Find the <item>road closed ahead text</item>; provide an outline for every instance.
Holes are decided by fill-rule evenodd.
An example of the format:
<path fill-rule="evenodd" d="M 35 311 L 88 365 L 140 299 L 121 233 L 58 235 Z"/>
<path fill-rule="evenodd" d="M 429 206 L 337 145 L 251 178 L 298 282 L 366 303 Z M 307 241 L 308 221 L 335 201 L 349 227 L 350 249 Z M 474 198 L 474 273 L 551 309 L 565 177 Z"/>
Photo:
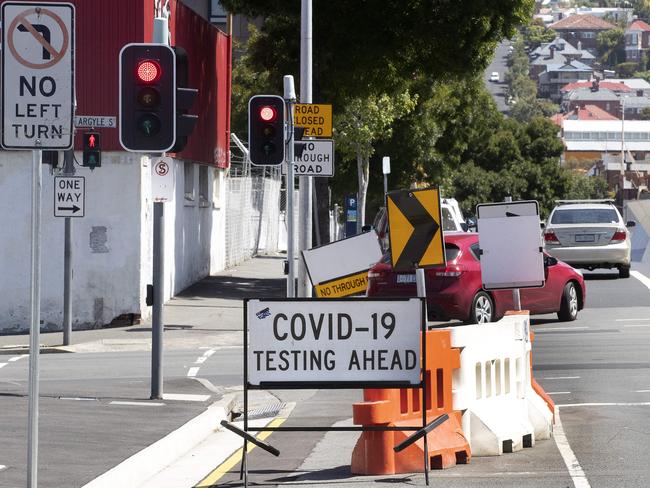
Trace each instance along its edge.
<path fill-rule="evenodd" d="M 249 383 L 255 385 L 265 382 L 347 382 L 374 381 L 420 383 L 420 338 L 422 314 L 421 301 L 417 299 L 391 301 L 339 300 L 291 301 L 268 301 L 252 300 L 248 302 L 248 328 L 249 332 L 248 359 Z"/>

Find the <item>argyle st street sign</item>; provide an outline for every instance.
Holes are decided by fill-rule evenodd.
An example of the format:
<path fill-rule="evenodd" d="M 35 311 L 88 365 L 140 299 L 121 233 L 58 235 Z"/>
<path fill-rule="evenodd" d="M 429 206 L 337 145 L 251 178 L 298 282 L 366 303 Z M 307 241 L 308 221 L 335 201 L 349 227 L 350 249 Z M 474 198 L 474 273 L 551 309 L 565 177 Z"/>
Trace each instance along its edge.
<path fill-rule="evenodd" d="M 387 201 L 391 255 L 391 261 L 394 270 L 399 271 L 411 270 L 417 267 L 444 265 L 445 261 L 440 200 L 438 188 L 429 188 L 418 190 L 401 190 L 387 193 Z"/>

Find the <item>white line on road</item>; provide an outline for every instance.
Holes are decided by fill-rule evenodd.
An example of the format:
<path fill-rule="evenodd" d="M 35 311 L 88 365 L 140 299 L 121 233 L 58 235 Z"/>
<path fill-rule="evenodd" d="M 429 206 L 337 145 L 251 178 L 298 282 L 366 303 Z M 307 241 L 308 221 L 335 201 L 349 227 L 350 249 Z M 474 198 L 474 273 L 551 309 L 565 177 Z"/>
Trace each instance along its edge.
<path fill-rule="evenodd" d="M 650 318 L 626 318 L 624 319 L 616 319 L 617 322 L 627 322 L 646 321 L 650 321 Z"/>
<path fill-rule="evenodd" d="M 650 327 L 650 324 L 624 324 L 623 327 L 626 328 L 631 328 L 646 327 Z"/>
<path fill-rule="evenodd" d="M 1 368 L 7 365 L 9 363 L 0 363 L 0 368 Z"/>
<path fill-rule="evenodd" d="M 205 356 L 207 358 L 213 355 L 216 351 L 216 349 L 211 349 L 207 351 L 202 355 Z"/>
<path fill-rule="evenodd" d="M 200 368 L 198 367 L 193 367 L 188 369 L 187 376 L 190 377 L 195 377 L 197 374 Z"/>
<path fill-rule="evenodd" d="M 207 357 L 203 356 L 201 356 L 196 359 L 195 364 L 200 364 L 204 363 L 207 359 Z"/>
<path fill-rule="evenodd" d="M 569 394 L 572 392 L 566 391 L 560 391 L 556 392 L 547 392 L 547 394 L 552 395 L 562 395 Z"/>
<path fill-rule="evenodd" d="M 587 326 L 579 326 L 575 327 L 565 327 L 543 328 L 535 328 L 534 332 L 537 333 L 549 331 L 563 331 L 580 330 L 589 329 L 589 327 Z"/>
<path fill-rule="evenodd" d="M 646 389 L 647 390 L 636 390 L 633 392 L 638 393 L 646 393 L 650 392 L 650 390 Z"/>
<path fill-rule="evenodd" d="M 4 470 L 5 468 L 6 470 L 6 465 L 0 465 L 0 471 Z"/>
<path fill-rule="evenodd" d="M 575 488 L 590 488 L 590 485 L 583 470 L 570 446 L 570 445 L 563 429 L 559 409 L 555 416 L 555 425 L 553 431 L 553 435 L 554 439 L 567 468 L 573 482 Z"/>
<path fill-rule="evenodd" d="M 137 406 L 165 406 L 165 403 L 147 402 L 139 402 L 119 401 L 111 401 L 110 404 L 113 405 Z"/>
<path fill-rule="evenodd" d="M 59 397 L 60 400 L 80 401 L 98 401 L 98 399 L 97 398 L 87 397 Z"/>
<path fill-rule="evenodd" d="M 564 376 L 560 377 L 551 377 L 539 378 L 542 380 L 561 380 L 576 379 L 580 379 L 580 376 Z"/>
<path fill-rule="evenodd" d="M 14 362 L 19 360 L 23 358 L 25 358 L 29 356 L 28 354 L 22 354 L 24 355 L 15 356 L 10 358 L 9 361 L 10 362 Z"/>
<path fill-rule="evenodd" d="M 632 270 L 629 274 L 637 279 L 648 288 L 650 289 L 650 278 L 647 277 L 638 271 L 634 270 Z"/>
<path fill-rule="evenodd" d="M 650 406 L 650 402 L 633 402 L 623 403 L 611 402 L 607 403 L 605 402 L 603 403 L 586 403 L 564 404 L 556 404 L 556 406 L 561 408 L 568 407 L 581 407 L 602 406 Z"/>
<path fill-rule="evenodd" d="M 165 393 L 163 396 L 163 400 L 183 401 L 187 401 L 202 402 L 208 400 L 212 395 L 190 394 L 169 394 Z"/>

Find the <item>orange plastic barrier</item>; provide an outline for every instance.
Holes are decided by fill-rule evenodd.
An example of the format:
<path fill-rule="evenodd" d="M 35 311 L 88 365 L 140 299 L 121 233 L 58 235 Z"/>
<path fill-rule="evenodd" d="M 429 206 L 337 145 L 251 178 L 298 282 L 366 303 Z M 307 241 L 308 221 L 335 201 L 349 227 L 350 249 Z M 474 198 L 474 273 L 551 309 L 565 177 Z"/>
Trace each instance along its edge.
<path fill-rule="evenodd" d="M 427 436 L 430 465 L 431 469 L 442 469 L 469 462 L 471 457 L 470 445 L 461 430 L 461 414 L 452 410 L 452 371 L 460 367 L 460 351 L 451 347 L 450 331 L 443 330 L 426 332 L 426 346 L 427 352 L 425 378 L 427 386 L 426 408 L 427 424 L 443 413 L 448 413 L 450 418 Z M 358 440 L 352 454 L 351 471 L 355 474 L 367 474 L 371 475 L 421 472 L 423 468 L 424 440 L 419 440 L 399 453 L 393 452 L 393 447 L 412 435 L 413 431 L 393 431 L 389 432 L 364 432 Z M 422 402 L 420 389 L 364 389 L 364 402 L 353 404 L 353 423 L 367 426 L 416 426 L 422 423 Z"/>

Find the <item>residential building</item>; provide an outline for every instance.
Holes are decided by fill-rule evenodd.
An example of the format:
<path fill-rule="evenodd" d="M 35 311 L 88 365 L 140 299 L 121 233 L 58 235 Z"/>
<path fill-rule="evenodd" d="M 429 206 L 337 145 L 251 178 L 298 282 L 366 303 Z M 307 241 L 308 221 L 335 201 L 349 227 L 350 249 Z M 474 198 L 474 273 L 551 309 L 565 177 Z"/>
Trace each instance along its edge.
<path fill-rule="evenodd" d="M 559 20 L 548 27 L 555 30 L 560 37 L 568 41 L 575 46 L 579 40 L 582 44 L 582 48 L 586 49 L 595 54 L 597 47 L 596 38 L 599 33 L 615 28 L 614 25 L 596 16 L 588 14 L 582 15 L 576 14 Z"/>
<path fill-rule="evenodd" d="M 585 64 L 578 61 L 573 61 L 567 60 L 563 63 L 559 64 L 550 64 L 546 66 L 546 71 L 540 74 L 538 78 L 538 92 L 540 97 L 545 97 L 549 98 L 555 102 L 559 102 L 561 98 L 561 88 L 569 83 L 584 80 L 588 80 L 592 77 L 593 69 Z"/>
<path fill-rule="evenodd" d="M 650 84 L 645 80 L 640 78 L 620 79 L 612 78 L 608 78 L 607 81 L 609 83 L 615 83 L 622 84 L 628 87 L 638 96 L 650 96 Z"/>
<path fill-rule="evenodd" d="M 551 120 L 562 128 L 563 120 L 617 120 L 617 118 L 599 107 L 595 105 L 581 103 L 565 113 L 559 113 L 551 116 Z"/>
<path fill-rule="evenodd" d="M 586 50 L 581 49 L 581 44 L 579 41 L 577 49 L 567 41 L 557 36 L 552 42 L 542 44 L 530 53 L 530 75 L 532 79 L 537 80 L 540 73 L 546 70 L 546 66 L 550 64 L 562 64 L 569 60 L 576 60 L 592 67 L 596 58 Z"/>
<path fill-rule="evenodd" d="M 593 84 L 595 88 L 577 88 L 567 92 L 562 92 L 561 103 L 561 107 L 564 112 L 568 112 L 577 106 L 581 106 L 587 104 L 596 106 L 605 111 L 616 118 L 620 118 L 621 112 L 621 99 L 615 92 L 609 89 L 600 87 L 595 81 Z"/>
<path fill-rule="evenodd" d="M 627 61 L 634 61 L 639 62 L 642 58 L 642 54 L 647 53 L 650 46 L 650 25 L 643 21 L 637 19 L 627 26 L 625 30 L 625 55 Z"/>

